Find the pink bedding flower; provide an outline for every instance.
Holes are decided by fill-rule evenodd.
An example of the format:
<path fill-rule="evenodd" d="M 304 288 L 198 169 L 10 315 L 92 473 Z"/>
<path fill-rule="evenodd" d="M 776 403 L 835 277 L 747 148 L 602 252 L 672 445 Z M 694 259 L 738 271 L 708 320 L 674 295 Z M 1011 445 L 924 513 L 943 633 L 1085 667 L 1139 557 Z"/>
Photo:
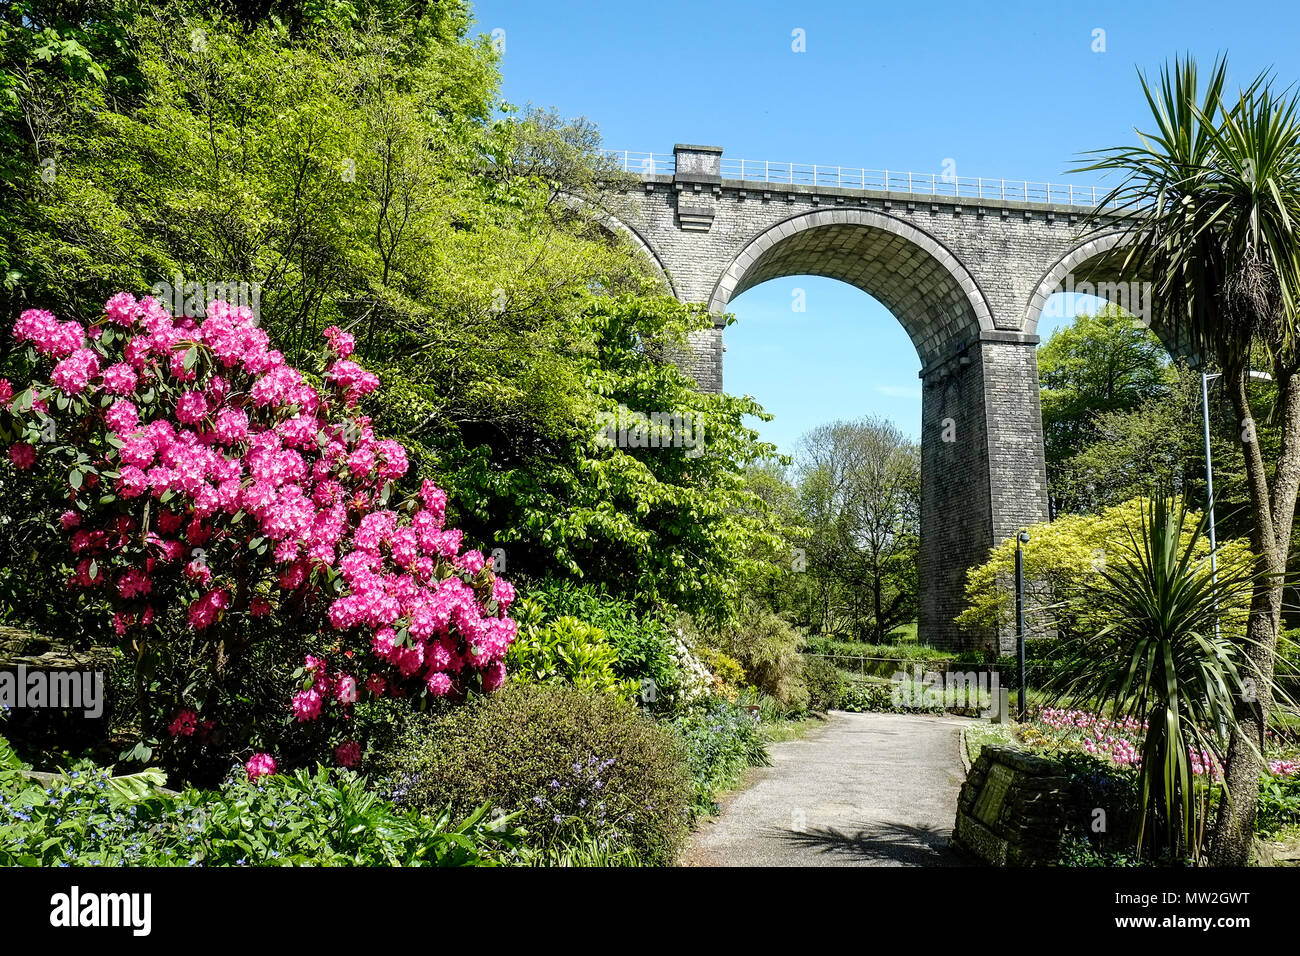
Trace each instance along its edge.
<path fill-rule="evenodd" d="M 211 626 L 229 604 L 229 592 L 222 588 L 217 588 L 208 592 L 201 598 L 190 605 L 188 612 L 188 619 L 190 626 L 197 630 L 203 630 Z"/>
<path fill-rule="evenodd" d="M 187 391 L 182 394 L 176 404 L 176 419 L 185 424 L 195 424 L 203 420 L 208 411 L 207 400 L 201 391 Z"/>
<path fill-rule="evenodd" d="M 193 736 L 198 727 L 198 717 L 194 711 L 187 708 L 181 710 L 168 727 L 168 732 L 171 737 L 184 736 Z"/>
<path fill-rule="evenodd" d="M 105 422 L 111 430 L 121 435 L 135 431 L 139 424 L 139 418 L 138 411 L 135 405 L 125 398 L 121 398 L 114 402 L 105 413 Z"/>
<path fill-rule="evenodd" d="M 135 391 L 138 381 L 138 376 L 135 370 L 128 362 L 118 362 L 105 369 L 102 376 L 102 383 L 105 390 L 111 395 L 126 396 Z"/>
<path fill-rule="evenodd" d="M 297 721 L 302 722 L 314 720 L 320 715 L 323 701 L 322 695 L 314 686 L 295 694 L 292 701 L 292 709 Z"/>
<path fill-rule="evenodd" d="M 39 353 L 50 358 L 61 359 L 81 348 L 85 340 L 84 328 L 74 321 L 60 323 L 48 310 L 30 309 L 23 312 L 14 326 L 14 337 L 17 342 L 31 342 Z"/>
<path fill-rule="evenodd" d="M 426 678 L 426 685 L 429 693 L 436 697 L 442 697 L 448 695 L 452 689 L 453 685 L 452 679 L 445 673 L 441 672 L 433 672 Z"/>
<path fill-rule="evenodd" d="M 50 374 L 50 382 L 67 396 L 79 395 L 99 373 L 99 357 L 92 349 L 78 349 L 58 363 Z"/>
<path fill-rule="evenodd" d="M 105 314 L 112 323 L 119 326 L 129 327 L 143 311 L 140 305 L 130 293 L 121 291 L 109 299 L 105 306 Z"/>
<path fill-rule="evenodd" d="M 126 599 L 150 594 L 152 589 L 152 583 L 148 575 L 144 570 L 137 568 L 130 568 L 119 578 L 117 586 L 119 594 Z"/>
<path fill-rule="evenodd" d="M 339 359 L 347 359 L 354 351 L 355 341 L 353 336 L 336 326 L 330 326 L 324 330 L 324 335 L 328 342 L 330 348 Z"/>
<path fill-rule="evenodd" d="M 335 699 L 341 704 L 348 705 L 356 703 L 358 699 L 358 686 L 355 677 L 349 676 L 343 676 L 338 679 L 334 686 Z"/>

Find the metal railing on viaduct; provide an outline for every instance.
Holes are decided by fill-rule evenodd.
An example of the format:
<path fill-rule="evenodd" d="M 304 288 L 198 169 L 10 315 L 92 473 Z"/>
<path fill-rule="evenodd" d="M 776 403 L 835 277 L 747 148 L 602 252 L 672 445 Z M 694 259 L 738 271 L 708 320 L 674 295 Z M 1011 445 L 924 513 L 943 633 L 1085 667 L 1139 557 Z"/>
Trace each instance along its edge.
<path fill-rule="evenodd" d="M 932 173 L 729 158 L 724 156 L 721 160 L 722 179 L 778 185 L 793 185 L 906 194 L 945 196 L 957 198 L 994 199 L 1034 203 L 1096 207 L 1109 193 L 1108 188 L 1092 185 L 1066 184 L 980 177 L 963 177 L 948 173 Z M 674 175 L 676 158 L 671 154 L 621 150 L 606 150 L 624 171 L 644 175 Z"/>

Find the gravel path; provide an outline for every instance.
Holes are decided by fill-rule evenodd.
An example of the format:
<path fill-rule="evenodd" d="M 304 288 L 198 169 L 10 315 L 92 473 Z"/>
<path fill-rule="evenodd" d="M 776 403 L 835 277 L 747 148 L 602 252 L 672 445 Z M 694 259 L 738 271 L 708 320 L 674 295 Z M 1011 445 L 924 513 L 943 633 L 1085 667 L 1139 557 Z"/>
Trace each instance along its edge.
<path fill-rule="evenodd" d="M 959 730 L 965 721 L 951 717 L 832 712 L 827 723 L 802 739 L 769 745 L 773 766 L 754 770 L 745 789 L 725 800 L 722 815 L 701 824 L 684 859 L 688 866 L 954 866 L 964 861 L 947 847 L 955 816 L 958 793 L 964 776 L 959 754 Z"/>

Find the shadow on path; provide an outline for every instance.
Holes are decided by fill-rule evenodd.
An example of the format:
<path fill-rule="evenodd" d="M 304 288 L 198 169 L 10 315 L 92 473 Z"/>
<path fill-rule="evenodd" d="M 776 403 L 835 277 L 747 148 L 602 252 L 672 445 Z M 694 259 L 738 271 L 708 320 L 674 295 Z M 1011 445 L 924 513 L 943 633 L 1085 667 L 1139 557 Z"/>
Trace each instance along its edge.
<path fill-rule="evenodd" d="M 860 825 L 855 831 L 849 832 L 834 827 L 810 828 L 802 832 L 774 830 L 774 834 L 795 846 L 828 856 L 852 856 L 881 865 L 932 866 L 965 866 L 970 864 L 958 852 L 949 847 L 950 830 L 944 828 L 888 822 L 874 822 Z"/>

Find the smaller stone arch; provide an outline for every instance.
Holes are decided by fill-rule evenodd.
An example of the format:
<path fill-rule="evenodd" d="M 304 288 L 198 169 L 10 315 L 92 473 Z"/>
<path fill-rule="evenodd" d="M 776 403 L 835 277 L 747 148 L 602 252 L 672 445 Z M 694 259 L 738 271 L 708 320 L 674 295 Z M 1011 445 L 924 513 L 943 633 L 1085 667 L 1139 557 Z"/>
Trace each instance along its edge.
<path fill-rule="evenodd" d="M 561 193 L 562 199 L 571 209 L 591 216 L 594 222 L 612 236 L 621 235 L 629 239 L 632 243 L 651 265 L 656 274 L 673 297 L 680 299 L 677 287 L 659 255 L 637 229 L 607 210 L 582 197 L 569 193 Z"/>
<path fill-rule="evenodd" d="M 1120 306 L 1143 322 L 1159 339 L 1172 356 L 1196 365 L 1199 359 L 1194 349 L 1167 328 L 1153 319 L 1150 274 L 1144 271 L 1137 273 L 1125 268 L 1124 259 L 1130 235 L 1122 230 L 1095 236 L 1069 250 L 1057 263 L 1042 276 L 1027 303 L 1023 320 L 1026 333 L 1034 335 L 1049 297 L 1056 291 L 1081 291 Z"/>
<path fill-rule="evenodd" d="M 1096 284 L 1108 281 L 1119 281 L 1119 265 L 1117 261 L 1122 254 L 1121 248 L 1125 240 L 1125 233 L 1112 232 L 1091 238 L 1070 250 L 1041 277 L 1027 303 L 1022 326 L 1024 332 L 1031 335 L 1036 334 L 1038 322 L 1050 296 L 1061 289 L 1071 275 L 1084 275 L 1086 281 Z"/>

